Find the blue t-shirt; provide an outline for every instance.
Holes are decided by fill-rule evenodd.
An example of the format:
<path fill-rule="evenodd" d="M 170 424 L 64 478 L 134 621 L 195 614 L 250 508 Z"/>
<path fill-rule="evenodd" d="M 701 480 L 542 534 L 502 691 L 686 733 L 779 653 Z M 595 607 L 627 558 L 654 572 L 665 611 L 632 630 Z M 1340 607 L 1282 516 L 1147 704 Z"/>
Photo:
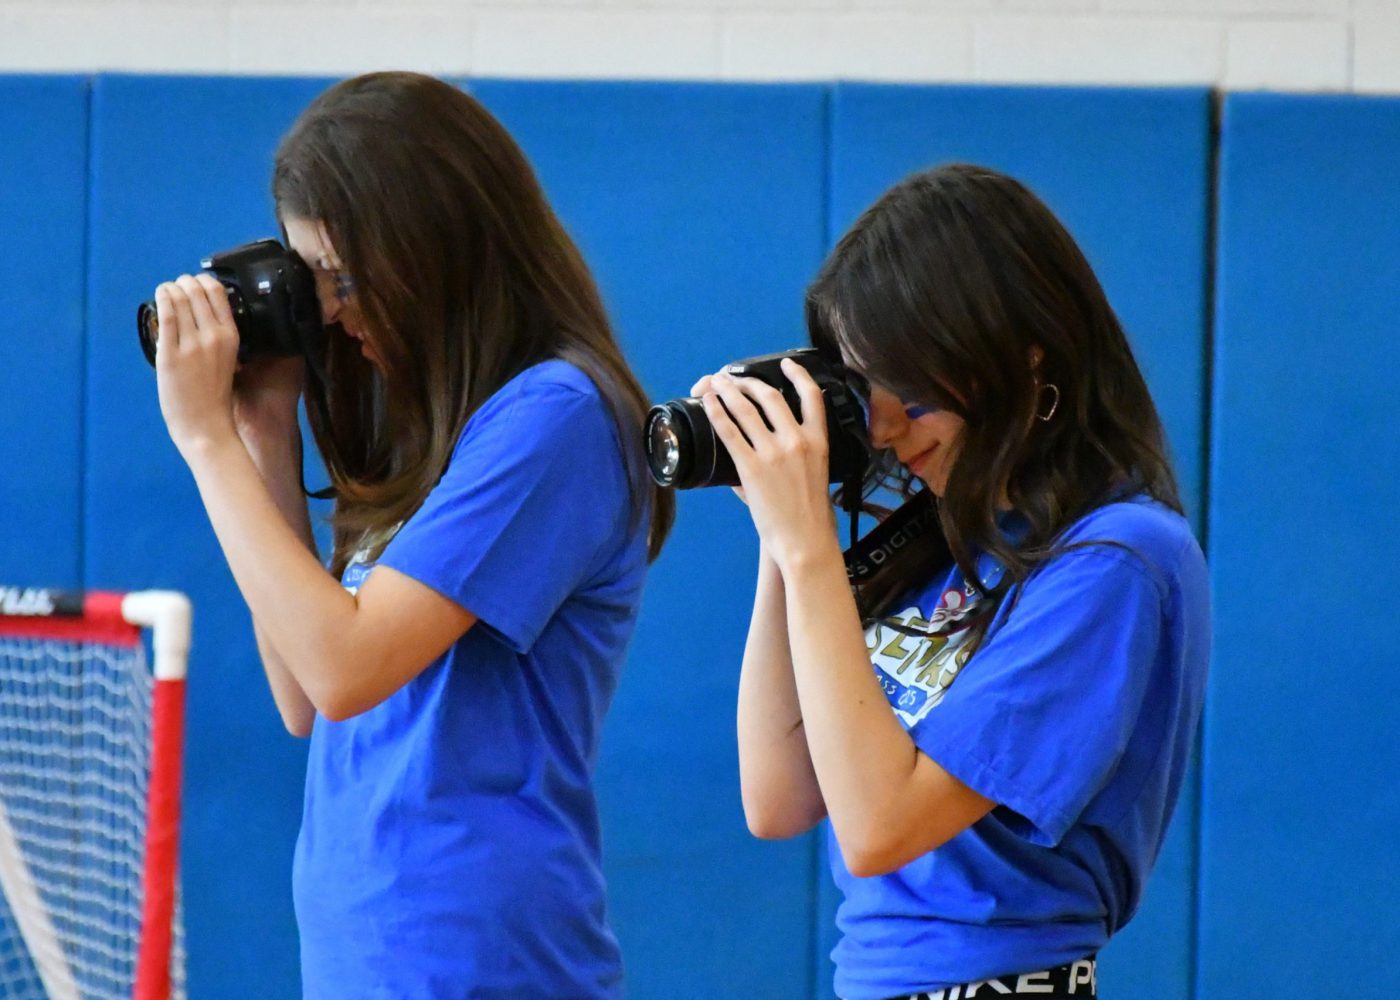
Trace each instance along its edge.
<path fill-rule="evenodd" d="M 848 1000 L 871 1000 L 1052 967 L 1092 955 L 1133 916 L 1181 788 L 1202 706 L 1210 641 L 1208 584 L 1204 558 L 1184 519 L 1156 502 L 1141 498 L 1102 506 L 1070 527 L 1063 544 L 1110 541 L 1061 553 L 1038 568 L 1000 603 L 974 652 L 978 596 L 956 569 L 910 597 L 892 618 L 942 636 L 916 639 L 875 623 L 866 634 L 872 663 L 895 712 L 921 751 L 973 790 L 998 804 L 990 813 L 944 845 L 887 875 L 857 879 L 846 869 L 834 837 L 829 838 L 832 872 L 845 897 L 836 917 L 842 937 L 834 951 L 836 992 Z M 991 586 L 1001 578 L 1001 568 L 984 555 L 977 568 Z"/>
<path fill-rule="evenodd" d="M 340 723 L 317 716 L 310 744 L 303 823 L 294 861 L 294 897 L 300 934 L 304 991 L 308 998 L 566 998 L 584 1000 L 621 995 L 620 951 L 606 920 L 598 815 L 591 781 L 603 721 L 637 617 L 646 561 L 645 526 L 633 524 L 618 431 L 597 389 L 582 371 L 560 360 L 528 368 L 491 397 L 468 421 L 440 483 L 391 541 L 378 561 L 447 595 L 480 619 L 445 654 L 382 704 Z M 342 581 L 354 591 L 374 567 L 354 561 Z"/>

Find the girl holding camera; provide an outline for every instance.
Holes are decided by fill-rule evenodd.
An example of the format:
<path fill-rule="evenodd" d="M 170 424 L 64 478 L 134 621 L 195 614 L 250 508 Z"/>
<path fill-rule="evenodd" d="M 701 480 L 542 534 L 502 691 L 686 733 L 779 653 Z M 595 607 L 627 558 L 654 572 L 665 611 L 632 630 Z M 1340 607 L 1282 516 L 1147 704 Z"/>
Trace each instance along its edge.
<path fill-rule="evenodd" d="M 841 891 L 835 986 L 845 1000 L 911 997 L 1022 994 L 1050 997 L 1096 995 L 1094 954 L 1133 916 L 1178 797 L 1202 706 L 1210 629 L 1204 558 L 1184 518 L 1157 413 L 1122 330 L 1082 252 L 1051 212 L 1020 183 L 985 168 L 951 166 L 914 175 L 887 192 L 840 241 L 808 292 L 807 319 L 814 346 L 843 361 L 866 387 L 871 444 L 882 453 L 869 485 L 932 494 L 953 565 L 937 558 L 942 545 L 910 544 L 877 590 L 851 594 L 828 494 L 827 438 L 820 390 L 801 367 L 783 364 L 803 403 L 796 417 L 776 390 L 756 380 L 709 375 L 693 389 L 735 463 L 760 540 L 758 585 L 740 680 L 738 726 L 742 796 L 749 827 L 758 837 L 790 838 L 829 818 L 831 867 Z"/>
<path fill-rule="evenodd" d="M 224 288 L 209 275 L 184 276 L 157 289 L 159 397 L 170 434 L 191 470 L 233 575 L 251 611 L 270 687 L 288 730 L 310 739 L 303 821 L 293 869 L 306 997 L 618 997 L 621 957 L 607 922 L 593 775 L 601 726 L 636 619 L 644 572 L 670 530 L 674 499 L 649 483 L 638 442 L 647 401 L 614 340 L 593 280 L 514 141 L 477 101 L 447 83 L 414 74 L 373 74 L 334 85 L 301 115 L 277 151 L 272 192 L 288 244 L 314 269 L 326 335 L 324 376 L 304 377 L 301 359 L 237 363 L 239 336 Z M 330 573 L 315 555 L 303 492 L 297 406 L 304 389 L 309 422 L 329 475 L 335 503 Z"/>

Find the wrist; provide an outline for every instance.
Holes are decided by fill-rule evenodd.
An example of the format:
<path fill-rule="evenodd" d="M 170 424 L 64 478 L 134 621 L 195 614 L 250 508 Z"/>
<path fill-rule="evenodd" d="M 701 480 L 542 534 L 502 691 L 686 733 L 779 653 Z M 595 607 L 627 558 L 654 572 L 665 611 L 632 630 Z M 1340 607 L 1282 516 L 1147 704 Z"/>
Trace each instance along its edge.
<path fill-rule="evenodd" d="M 782 587 L 782 573 L 770 550 L 760 542 L 757 577 L 759 586 L 773 586 Z"/>
<path fill-rule="evenodd" d="M 803 542 L 780 553 L 772 552 L 768 553 L 781 576 L 786 581 L 792 582 L 828 573 L 835 569 L 839 570 L 843 576 L 845 572 L 843 556 L 838 542 L 834 535 L 821 534 L 817 537 L 807 538 Z"/>

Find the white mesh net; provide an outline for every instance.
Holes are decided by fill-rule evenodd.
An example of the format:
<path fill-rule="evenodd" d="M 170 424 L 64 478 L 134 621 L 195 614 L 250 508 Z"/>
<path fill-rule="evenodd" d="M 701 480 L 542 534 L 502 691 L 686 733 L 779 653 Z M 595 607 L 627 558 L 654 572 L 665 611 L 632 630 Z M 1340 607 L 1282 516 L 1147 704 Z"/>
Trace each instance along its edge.
<path fill-rule="evenodd" d="M 142 881 L 151 750 L 153 680 L 143 649 L 44 639 L 0 636 L 0 890 L 0 997 L 21 1000 L 131 999 L 141 925 Z M 183 931 L 177 892 L 171 959 L 172 998 L 185 996 Z"/>

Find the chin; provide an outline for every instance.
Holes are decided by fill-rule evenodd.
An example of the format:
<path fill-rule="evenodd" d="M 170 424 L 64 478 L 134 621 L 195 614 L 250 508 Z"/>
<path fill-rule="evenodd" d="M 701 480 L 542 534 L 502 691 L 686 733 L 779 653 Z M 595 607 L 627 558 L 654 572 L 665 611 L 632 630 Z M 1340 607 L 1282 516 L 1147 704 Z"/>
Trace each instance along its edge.
<path fill-rule="evenodd" d="M 947 485 L 946 477 L 934 479 L 920 476 L 920 480 L 924 483 L 927 489 L 937 497 L 941 499 L 945 493 Z"/>

